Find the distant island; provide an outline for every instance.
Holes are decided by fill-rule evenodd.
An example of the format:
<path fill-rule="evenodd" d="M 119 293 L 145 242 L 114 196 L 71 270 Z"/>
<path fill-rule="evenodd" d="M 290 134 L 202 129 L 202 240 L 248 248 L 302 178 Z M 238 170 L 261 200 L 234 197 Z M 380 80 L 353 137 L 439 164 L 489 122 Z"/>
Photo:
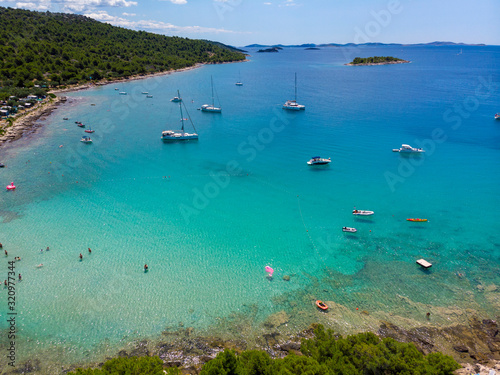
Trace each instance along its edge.
<path fill-rule="evenodd" d="M 381 65 L 393 64 L 410 63 L 410 61 L 405 60 L 397 58 L 390 56 L 376 56 L 372 57 L 363 58 L 357 57 L 350 63 L 344 65 L 352 66 Z"/>
<path fill-rule="evenodd" d="M 415 46 L 476 46 L 483 46 L 487 45 L 482 43 L 476 44 L 458 43 L 446 41 L 434 41 L 436 42 L 424 43 L 407 44 L 395 43 L 380 43 L 376 42 L 366 43 L 347 43 L 343 44 L 337 43 L 315 44 L 309 43 L 310 44 L 290 45 L 277 44 L 272 46 L 268 45 L 257 44 L 253 44 L 245 46 L 245 48 L 256 48 L 275 47 L 282 48 L 280 47 L 291 48 L 326 47 L 350 47 L 367 46 L 371 47 L 382 46 L 398 46 L 402 47 Z"/>
<path fill-rule="evenodd" d="M 280 51 L 278 50 L 283 48 L 275 47 L 270 47 L 272 48 L 262 49 L 261 49 L 256 52 L 278 52 Z"/>
<path fill-rule="evenodd" d="M 320 48 L 312 47 L 307 47 L 309 48 L 305 48 L 305 50 L 320 50 Z"/>

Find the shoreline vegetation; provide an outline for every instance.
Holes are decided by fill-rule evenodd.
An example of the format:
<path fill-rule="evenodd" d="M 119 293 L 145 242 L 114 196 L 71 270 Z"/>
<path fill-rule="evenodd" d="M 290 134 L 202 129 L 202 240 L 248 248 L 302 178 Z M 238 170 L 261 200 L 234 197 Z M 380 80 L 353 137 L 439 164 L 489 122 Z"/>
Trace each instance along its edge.
<path fill-rule="evenodd" d="M 363 58 L 357 57 L 351 62 L 344 65 L 351 66 L 363 66 L 384 65 L 395 64 L 410 63 L 410 61 L 405 60 L 397 58 L 390 56 L 376 56 L 372 57 Z"/>

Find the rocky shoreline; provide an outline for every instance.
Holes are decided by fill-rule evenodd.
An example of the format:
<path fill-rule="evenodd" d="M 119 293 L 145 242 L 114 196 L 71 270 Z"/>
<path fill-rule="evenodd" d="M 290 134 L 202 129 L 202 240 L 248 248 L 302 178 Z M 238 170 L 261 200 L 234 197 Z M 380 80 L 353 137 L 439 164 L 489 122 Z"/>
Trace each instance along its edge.
<path fill-rule="evenodd" d="M 0 145 L 5 143 L 14 141 L 32 132 L 41 125 L 38 121 L 51 115 L 53 111 L 66 102 L 66 96 L 52 98 L 48 97 L 43 101 L 36 104 L 33 108 L 15 116 L 12 125 L 9 125 L 7 121 L 0 122 L 0 126 L 5 130 L 4 134 L 0 136 Z"/>
<path fill-rule="evenodd" d="M 167 328 L 158 340 L 138 340 L 116 353 L 115 357 L 158 356 L 163 360 L 165 368 L 178 366 L 184 374 L 199 374 L 203 364 L 214 358 L 223 350 L 230 349 L 240 353 L 245 350 L 255 349 L 266 351 L 272 358 L 282 358 L 291 353 L 300 355 L 301 339 L 313 337 L 316 323 L 294 335 L 286 334 L 282 329 L 287 325 L 289 317 L 283 310 L 272 315 L 263 325 L 262 334 L 249 341 L 240 333 L 229 339 L 211 335 L 196 336 L 193 327 L 184 328 L 181 322 L 178 327 Z M 459 324 L 443 328 L 432 326 L 425 326 L 408 329 L 380 320 L 378 329 L 375 333 L 382 338 L 389 337 L 401 342 L 413 342 L 423 354 L 440 351 L 451 356 L 464 367 L 454 372 L 458 375 L 468 375 L 472 374 L 489 375 L 491 370 L 500 373 L 500 342 L 499 325 L 495 320 L 478 318 L 473 315 L 466 324 Z M 111 356 L 98 363 L 90 364 L 76 364 L 69 366 L 57 366 L 48 368 L 38 359 L 32 359 L 19 364 L 17 368 L 1 374 L 15 374 L 19 373 L 44 374 L 66 373 L 80 367 L 100 367 Z"/>

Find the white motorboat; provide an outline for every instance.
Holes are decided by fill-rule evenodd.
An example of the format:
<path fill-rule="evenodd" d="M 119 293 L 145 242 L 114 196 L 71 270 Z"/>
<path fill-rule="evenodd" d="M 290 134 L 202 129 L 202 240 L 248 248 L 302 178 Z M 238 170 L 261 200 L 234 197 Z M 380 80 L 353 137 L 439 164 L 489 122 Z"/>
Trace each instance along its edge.
<path fill-rule="evenodd" d="M 314 156 L 316 157 L 312 157 L 307 163 L 309 165 L 323 165 L 327 164 L 331 162 L 331 158 L 322 158 L 318 156 Z"/>
<path fill-rule="evenodd" d="M 426 151 L 421 148 L 414 148 L 407 144 L 402 144 L 402 147 L 399 149 L 394 149 L 392 150 L 398 152 L 403 153 L 426 153 L 424 152 Z"/>
<path fill-rule="evenodd" d="M 282 108 L 288 110 L 296 111 L 305 110 L 305 106 L 297 103 L 296 98 L 297 100 L 297 75 L 295 72 L 295 99 L 293 100 L 287 100 L 283 106 Z"/>
<path fill-rule="evenodd" d="M 214 100 L 214 92 L 213 79 L 211 75 L 211 79 L 212 99 L 212 104 L 205 104 L 201 106 L 201 111 L 205 112 L 220 113 L 221 113 L 221 107 L 215 107 Z"/>
<path fill-rule="evenodd" d="M 357 229 L 356 228 L 348 227 L 344 227 L 342 228 L 343 232 L 345 232 L 356 233 L 357 231 Z"/>
<path fill-rule="evenodd" d="M 364 210 L 359 210 L 355 209 L 352 211 L 353 215 L 364 216 L 369 216 L 374 214 L 374 211 Z"/>
<path fill-rule="evenodd" d="M 494 117 L 496 120 L 500 120 L 500 113 L 496 113 L 494 116 Z"/>
<path fill-rule="evenodd" d="M 183 103 L 178 90 L 179 105 L 181 117 L 181 131 L 166 130 L 162 132 L 161 139 L 165 142 L 173 141 L 194 140 L 198 140 L 198 135 L 190 118 L 186 108 L 185 109 L 188 116 L 188 119 L 183 118 L 182 107 Z M 188 133 L 184 131 L 184 122 L 189 120 L 195 131 L 194 133 Z"/>
<path fill-rule="evenodd" d="M 118 94 L 123 95 L 127 95 L 127 92 L 121 92 Z"/>
<path fill-rule="evenodd" d="M 90 137 L 86 136 L 84 136 L 80 141 L 84 143 L 88 143 L 86 144 L 92 143 L 92 141 Z"/>

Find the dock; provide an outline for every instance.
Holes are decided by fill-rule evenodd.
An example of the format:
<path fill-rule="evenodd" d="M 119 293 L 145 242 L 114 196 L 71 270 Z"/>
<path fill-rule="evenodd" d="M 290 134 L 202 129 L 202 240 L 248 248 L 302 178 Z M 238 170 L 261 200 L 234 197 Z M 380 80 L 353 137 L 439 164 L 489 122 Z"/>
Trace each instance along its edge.
<path fill-rule="evenodd" d="M 420 259 L 416 261 L 416 263 L 425 268 L 429 268 L 433 265 L 432 264 L 423 259 Z"/>

